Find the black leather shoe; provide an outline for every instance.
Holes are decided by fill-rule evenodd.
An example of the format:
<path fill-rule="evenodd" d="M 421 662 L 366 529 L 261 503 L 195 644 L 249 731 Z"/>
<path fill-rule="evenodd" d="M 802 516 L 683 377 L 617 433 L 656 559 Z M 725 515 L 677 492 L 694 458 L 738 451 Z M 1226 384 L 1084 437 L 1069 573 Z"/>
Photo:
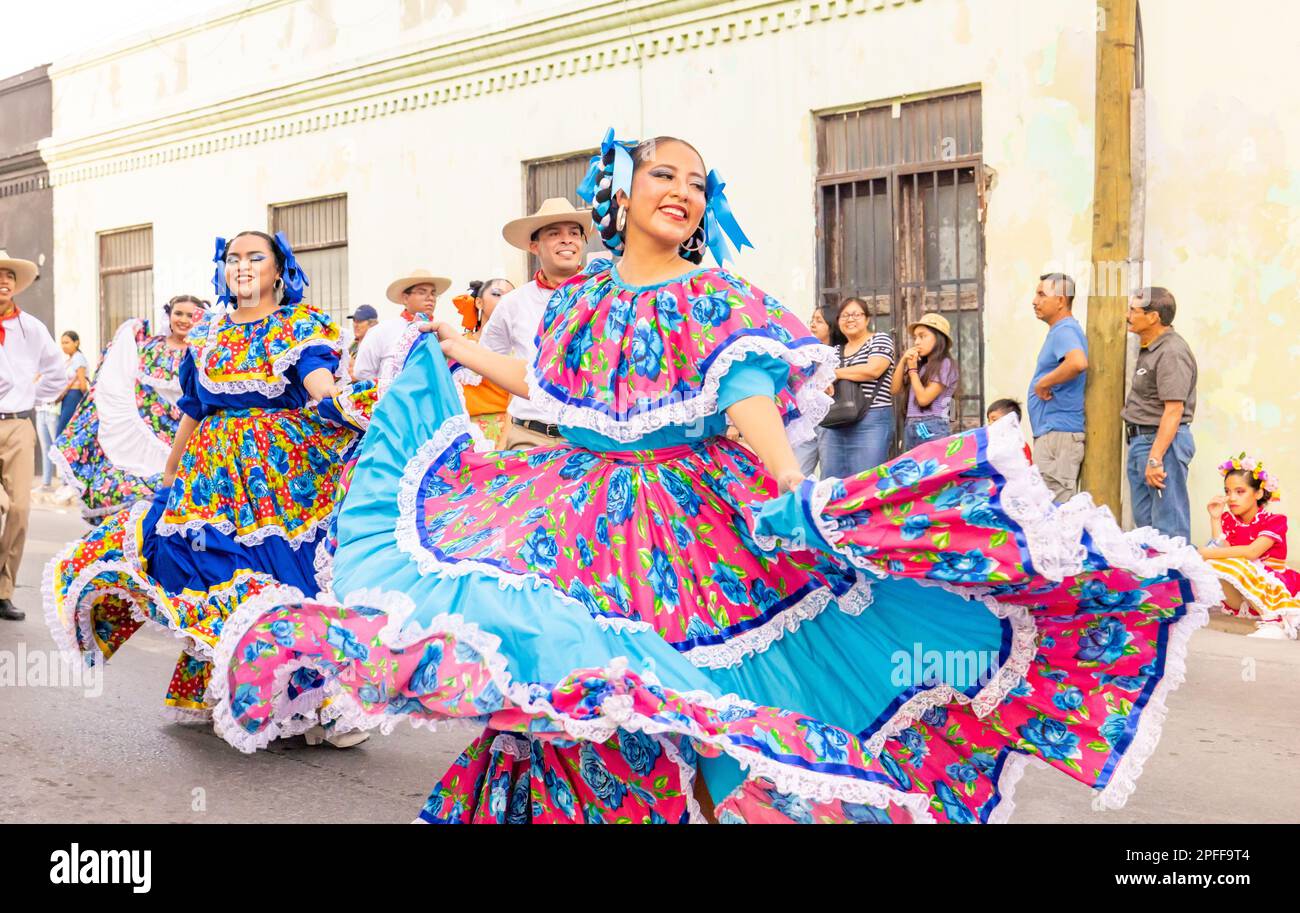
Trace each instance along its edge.
<path fill-rule="evenodd" d="M 24 612 L 15 608 L 8 599 L 0 599 L 0 619 L 18 621 L 24 620 L 26 616 Z"/>

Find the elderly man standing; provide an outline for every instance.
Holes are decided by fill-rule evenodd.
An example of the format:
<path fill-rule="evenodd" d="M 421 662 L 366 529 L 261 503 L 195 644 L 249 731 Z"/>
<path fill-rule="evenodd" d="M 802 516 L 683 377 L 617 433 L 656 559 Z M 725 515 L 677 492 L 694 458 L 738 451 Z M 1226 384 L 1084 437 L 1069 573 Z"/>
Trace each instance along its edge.
<path fill-rule="evenodd" d="M 388 299 L 404 308 L 398 318 L 383 321 L 367 329 L 357 350 L 353 373 L 357 380 L 378 380 L 384 368 L 397 357 L 394 347 L 410 324 L 417 321 L 422 323 L 432 320 L 438 297 L 451 286 L 451 279 L 435 276 L 427 270 L 414 270 L 410 274 L 394 280 L 387 289 Z"/>
<path fill-rule="evenodd" d="M 1191 540 L 1188 468 L 1196 450 L 1190 427 L 1196 409 L 1197 362 L 1185 340 L 1171 327 L 1177 310 L 1174 297 L 1166 288 L 1154 287 L 1142 290 L 1129 301 L 1128 329 L 1139 337 L 1141 346 L 1131 390 L 1123 411 L 1129 450 L 1127 466 L 1135 523 L 1139 526 L 1152 526 L 1165 535 Z"/>
<path fill-rule="evenodd" d="M 21 620 L 26 616 L 11 604 L 16 577 L 25 546 L 35 462 L 36 432 L 32 420 L 35 403 L 54 399 L 69 384 L 63 356 L 43 322 L 20 310 L 14 298 L 34 282 L 38 273 L 35 262 L 10 258 L 6 251 L 0 251 L 0 480 L 9 505 L 0 534 L 0 619 Z"/>
<path fill-rule="evenodd" d="M 541 267 L 532 280 L 501 298 L 481 334 L 480 345 L 498 354 L 522 358 L 530 365 L 536 356 L 535 341 L 548 301 L 556 288 L 582 270 L 587 239 L 592 227 L 591 212 L 577 209 L 564 198 L 553 198 L 545 201 L 534 215 L 512 221 L 503 228 L 503 238 L 513 246 L 538 256 Z M 559 442 L 559 428 L 544 421 L 544 416 L 524 397 L 512 397 L 507 410 L 511 421 L 505 432 L 504 445 L 505 449 L 520 449 Z"/>
<path fill-rule="evenodd" d="M 1088 363 L 1088 346 L 1085 331 L 1071 313 L 1076 286 L 1072 278 L 1062 273 L 1051 273 L 1040 277 L 1033 304 L 1035 316 L 1050 328 L 1038 357 L 1027 400 L 1034 440 L 1033 455 L 1044 481 L 1059 504 L 1077 494 L 1085 440 L 1084 396 Z"/>

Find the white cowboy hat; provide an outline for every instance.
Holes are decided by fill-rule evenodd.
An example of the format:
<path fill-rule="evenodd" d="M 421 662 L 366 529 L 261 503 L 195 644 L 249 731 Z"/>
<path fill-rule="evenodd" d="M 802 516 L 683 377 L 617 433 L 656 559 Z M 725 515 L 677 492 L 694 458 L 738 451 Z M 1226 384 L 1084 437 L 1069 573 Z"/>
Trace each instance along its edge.
<path fill-rule="evenodd" d="M 6 250 L 0 250 L 0 269 L 8 269 L 13 271 L 16 277 L 16 286 L 12 291 L 13 296 L 19 294 L 32 284 L 38 276 L 39 271 L 36 263 L 27 260 L 10 258 Z"/>
<path fill-rule="evenodd" d="M 593 229 L 592 215 L 590 210 L 580 210 L 575 208 L 570 201 L 564 198 L 551 198 L 544 201 L 537 212 L 533 215 L 512 221 L 506 224 L 502 231 L 503 238 L 512 246 L 527 252 L 533 235 L 543 228 L 553 224 L 574 223 L 579 225 L 586 236 L 591 236 Z"/>
<path fill-rule="evenodd" d="M 401 295 L 407 290 L 417 285 L 428 284 L 434 286 L 435 296 L 439 296 L 449 289 L 452 284 L 452 280 L 448 278 L 435 276 L 427 270 L 417 269 L 407 275 L 395 280 L 388 286 L 386 295 L 389 301 L 399 304 L 403 304 Z"/>

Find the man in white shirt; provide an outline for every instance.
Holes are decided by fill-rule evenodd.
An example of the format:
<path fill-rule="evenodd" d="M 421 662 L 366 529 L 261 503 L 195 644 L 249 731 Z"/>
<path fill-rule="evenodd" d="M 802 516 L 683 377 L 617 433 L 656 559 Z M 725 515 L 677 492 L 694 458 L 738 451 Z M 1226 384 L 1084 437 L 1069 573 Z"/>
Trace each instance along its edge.
<path fill-rule="evenodd" d="M 357 349 L 353 375 L 358 380 L 379 380 L 384 373 L 392 371 L 394 360 L 407 354 L 394 352 L 394 347 L 407 328 L 414 322 L 423 323 L 432 320 L 437 298 L 452 285 L 449 278 L 435 276 L 426 270 L 417 270 L 395 280 L 387 288 L 387 299 L 402 306 L 403 310 L 398 318 L 382 321 L 369 328 Z"/>
<path fill-rule="evenodd" d="M 531 365 L 537 355 L 536 338 L 548 302 L 555 289 L 581 271 L 584 265 L 587 240 L 593 225 L 590 211 L 577 209 L 565 198 L 553 198 L 545 201 L 534 215 L 510 222 L 503 229 L 503 236 L 509 244 L 539 257 L 541 268 L 530 281 L 501 299 L 481 334 L 480 344 L 495 353 L 521 358 Z M 505 449 L 522 449 L 553 444 L 559 441 L 559 429 L 526 398 L 512 397 L 507 408 L 511 421 L 506 431 L 504 445 Z"/>
<path fill-rule="evenodd" d="M 11 604 L 15 581 L 25 546 L 34 472 L 36 433 L 32 420 L 35 403 L 53 399 L 69 384 L 63 356 L 43 322 L 21 311 L 14 299 L 38 277 L 35 262 L 10 258 L 6 251 L 0 251 L 0 477 L 9 507 L 0 530 L 0 620 L 22 620 L 26 615 Z"/>

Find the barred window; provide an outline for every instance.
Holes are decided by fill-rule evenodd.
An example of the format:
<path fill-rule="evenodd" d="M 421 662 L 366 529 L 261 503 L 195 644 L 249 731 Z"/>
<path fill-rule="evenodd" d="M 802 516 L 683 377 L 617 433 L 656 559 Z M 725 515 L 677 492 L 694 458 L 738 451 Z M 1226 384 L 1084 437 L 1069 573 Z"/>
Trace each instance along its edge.
<path fill-rule="evenodd" d="M 328 314 L 343 327 L 348 313 L 347 195 L 341 194 L 320 198 L 270 205 L 268 217 L 271 233 L 284 232 L 310 282 L 306 292 L 305 301 Z"/>
<path fill-rule="evenodd" d="M 953 400 L 954 431 L 974 427 L 983 422 L 984 178 L 982 167 L 981 93 L 972 91 L 898 104 L 875 105 L 818 117 L 819 175 L 817 183 L 819 304 L 834 304 L 853 296 L 868 301 L 873 330 L 892 333 L 902 349 L 910 345 L 906 327 L 927 312 L 940 312 L 950 321 L 961 381 Z"/>
<path fill-rule="evenodd" d="M 153 238 L 151 224 L 98 233 L 99 285 L 99 339 L 105 345 L 124 321 L 134 318 L 147 319 L 152 316 L 154 300 L 153 279 Z"/>

